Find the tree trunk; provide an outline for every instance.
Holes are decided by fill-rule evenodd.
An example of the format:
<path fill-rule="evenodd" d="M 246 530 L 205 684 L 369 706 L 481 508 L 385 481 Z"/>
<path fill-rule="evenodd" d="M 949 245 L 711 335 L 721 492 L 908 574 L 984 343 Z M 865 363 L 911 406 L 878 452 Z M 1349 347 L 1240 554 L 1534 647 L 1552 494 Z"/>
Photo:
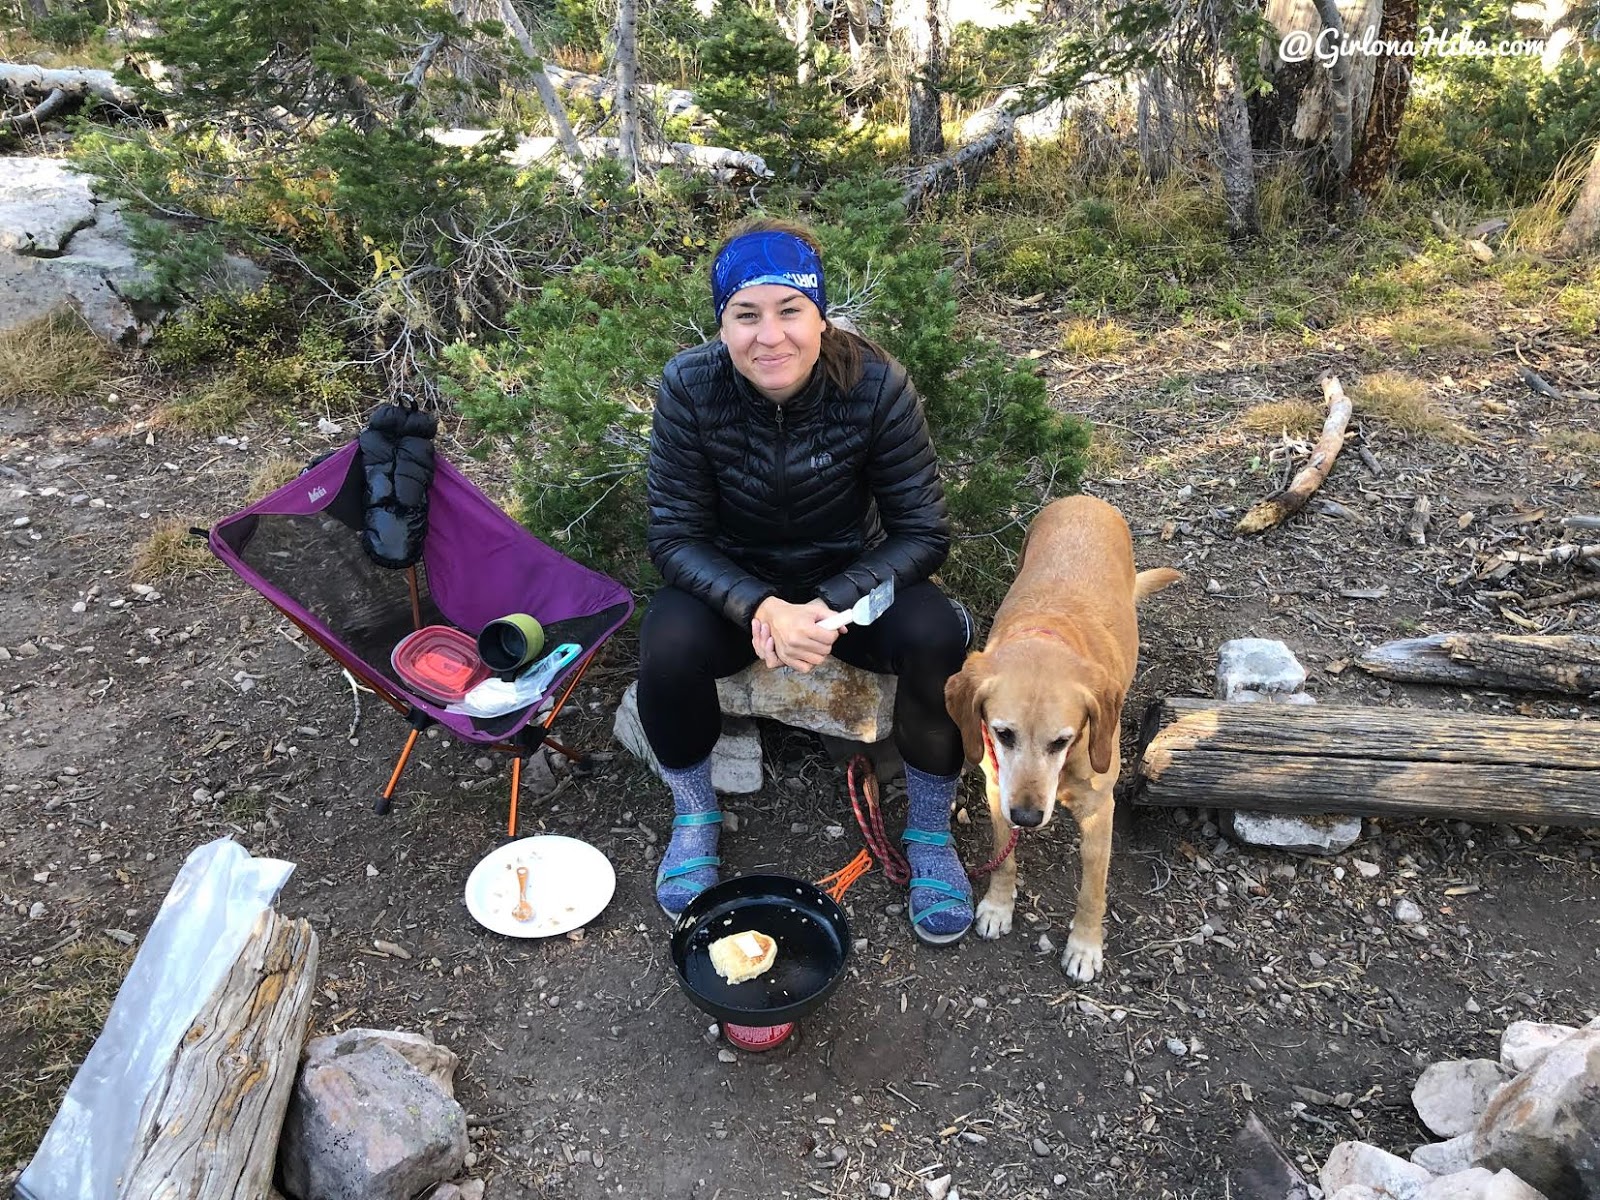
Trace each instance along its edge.
<path fill-rule="evenodd" d="M 1393 709 L 1259 704 L 1244 705 L 1175 698 L 1153 704 L 1145 720 L 1146 739 L 1140 759 L 1134 799 L 1141 803 L 1299 813 L 1410 814 L 1480 821 L 1590 826 L 1600 823 L 1600 727 L 1584 722 Z"/>
<path fill-rule="evenodd" d="M 1220 146 L 1221 171 L 1230 237 L 1239 238 L 1255 234 L 1259 229 L 1254 163 L 1249 116 L 1241 88 L 1238 63 L 1219 36 L 1214 81 L 1214 95 L 1217 129 Z"/>
<path fill-rule="evenodd" d="M 869 50 L 871 38 L 868 0 L 846 0 L 846 6 L 848 25 L 848 43 L 851 62 L 858 67 L 863 64 Z"/>
<path fill-rule="evenodd" d="M 1600 242 L 1600 139 L 1594 145 L 1591 161 L 1584 184 L 1565 223 L 1561 237 L 1563 248 L 1573 251 L 1583 250 Z"/>
<path fill-rule="evenodd" d="M 1527 636 L 1478 633 L 1450 633 L 1388 642 L 1366 651 L 1357 662 L 1361 669 L 1385 679 L 1446 685 L 1502 688 L 1586 696 L 1600 690 L 1600 637 L 1589 635 L 1541 635 Z"/>
<path fill-rule="evenodd" d="M 796 49 L 797 79 L 803 85 L 812 79 L 815 37 L 813 27 L 814 15 L 814 0 L 776 0 L 776 7 L 779 23 Z"/>
<path fill-rule="evenodd" d="M 1369 200 L 1390 176 L 1412 79 L 1412 62 L 1410 58 L 1385 52 L 1379 56 L 1364 126 L 1349 177 L 1350 192 Z M 1416 40 L 1418 30 L 1418 0 L 1386 0 L 1378 36 L 1387 45 Z"/>
<path fill-rule="evenodd" d="M 914 158 L 942 153 L 945 147 L 942 123 L 939 82 L 942 72 L 943 48 L 936 0 L 896 0 L 911 5 L 906 28 L 912 52 L 912 60 L 908 83 L 908 119 L 909 149 Z"/>
<path fill-rule="evenodd" d="M 134 1156 L 118 1195 L 123 1200 L 181 1196 L 204 1200 L 256 1200 L 265 1195 L 272 1179 L 280 1131 L 308 1025 L 318 953 L 317 937 L 307 921 L 291 921 L 268 909 L 230 970 L 182 1038 L 166 1076 L 149 1092 L 136 1134 Z"/>
<path fill-rule="evenodd" d="M 1347 189 L 1353 152 L 1353 130 L 1350 59 L 1339 53 L 1327 71 L 1330 108 L 1328 124 L 1328 166 L 1324 178 L 1324 192 L 1337 203 L 1342 203 Z M 1335 0 L 1317 0 L 1318 11 L 1324 30 L 1331 32 L 1335 41 L 1342 43 L 1345 36 L 1344 25 Z"/>
<path fill-rule="evenodd" d="M 565 154 L 573 161 L 582 164 L 584 157 L 564 108 L 524 23 L 514 7 L 513 0 L 500 0 L 500 17 L 524 55 L 530 60 L 534 86 Z"/>
<path fill-rule="evenodd" d="M 638 178 L 641 168 L 641 140 L 638 107 L 637 68 L 637 0 L 619 0 L 615 34 L 615 51 L 617 86 L 616 107 L 619 120 L 620 156 L 634 178 Z"/>

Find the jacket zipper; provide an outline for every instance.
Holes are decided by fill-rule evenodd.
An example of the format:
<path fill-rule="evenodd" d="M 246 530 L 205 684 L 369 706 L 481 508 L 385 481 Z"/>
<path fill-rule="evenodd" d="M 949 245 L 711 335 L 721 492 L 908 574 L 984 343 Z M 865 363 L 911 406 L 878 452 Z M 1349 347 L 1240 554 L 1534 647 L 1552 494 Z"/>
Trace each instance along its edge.
<path fill-rule="evenodd" d="M 781 518 L 781 527 L 786 541 L 790 534 L 790 523 L 787 502 L 787 436 L 784 418 L 785 412 L 783 404 L 776 404 L 775 409 L 777 432 L 777 443 L 775 453 L 775 464 L 777 479 L 778 506 Z"/>

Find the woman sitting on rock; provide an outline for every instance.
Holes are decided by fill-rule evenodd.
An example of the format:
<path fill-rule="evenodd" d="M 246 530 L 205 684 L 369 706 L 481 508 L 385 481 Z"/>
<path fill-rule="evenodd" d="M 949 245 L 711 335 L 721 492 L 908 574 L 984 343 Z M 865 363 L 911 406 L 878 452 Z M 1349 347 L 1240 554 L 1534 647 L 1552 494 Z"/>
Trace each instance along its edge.
<path fill-rule="evenodd" d="M 709 760 L 722 726 L 715 681 L 753 663 L 807 672 L 830 655 L 856 667 L 897 677 L 894 732 L 906 769 L 909 810 L 905 836 L 913 873 L 908 904 L 914 932 L 926 943 L 960 939 L 973 922 L 971 889 L 953 846 L 948 824 L 963 755 L 959 734 L 944 705 L 944 681 L 961 667 L 971 631 L 967 614 L 927 579 L 947 557 L 951 535 L 942 486 L 920 399 L 901 365 L 872 343 L 829 322 L 822 265 L 814 237 L 802 226 L 766 219 L 745 223 L 713 256 L 712 287 L 719 337 L 675 356 L 663 370 L 648 463 L 648 553 L 665 581 L 643 617 L 638 705 L 642 726 L 673 794 L 674 831 L 657 876 L 657 901 L 672 916 L 718 878 L 720 819 Z M 873 624 L 836 631 L 819 626 L 892 577 L 895 603 Z"/>

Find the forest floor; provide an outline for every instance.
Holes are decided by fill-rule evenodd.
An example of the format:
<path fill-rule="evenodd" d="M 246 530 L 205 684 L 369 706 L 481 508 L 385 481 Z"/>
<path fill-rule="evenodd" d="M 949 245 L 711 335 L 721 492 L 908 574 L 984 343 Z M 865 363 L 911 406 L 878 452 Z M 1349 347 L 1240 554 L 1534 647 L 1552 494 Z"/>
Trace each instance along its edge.
<path fill-rule="evenodd" d="M 239 580 L 215 569 L 131 587 L 130 563 L 159 521 L 207 524 L 241 505 L 253 475 L 273 460 L 303 461 L 347 438 L 260 422 L 219 440 L 152 424 L 161 382 L 138 374 L 78 403 L 0 407 L 0 1145 L 0 1180 L 31 1153 L 184 856 L 219 835 L 298 865 L 278 904 L 321 935 L 314 1032 L 368 1025 L 422 1031 L 461 1055 L 456 1092 L 472 1118 L 475 1169 L 494 1197 L 697 1197 L 924 1196 L 923 1180 L 951 1173 L 963 1197 L 1224 1197 L 1229 1141 L 1252 1108 L 1310 1172 L 1339 1140 L 1364 1139 L 1403 1154 L 1428 1137 L 1408 1099 L 1422 1066 L 1449 1057 L 1495 1056 L 1501 1029 L 1517 1019 L 1580 1023 L 1600 1012 L 1600 831 L 1375 818 L 1348 853 L 1317 859 L 1234 845 L 1212 811 L 1119 808 L 1105 974 L 1079 986 L 1058 967 L 1076 888 L 1076 831 L 1064 818 L 1024 842 L 1016 930 L 933 952 L 913 941 L 898 894 L 876 872 L 855 886 L 846 904 L 857 944 L 845 983 L 784 1047 L 767 1055 L 726 1054 L 676 984 L 650 880 L 669 818 L 665 789 L 610 739 L 611 713 L 634 671 L 634 643 L 616 637 L 559 722 L 567 741 L 598 750 L 596 770 L 523 805 L 523 831 L 565 833 L 597 845 L 618 869 L 615 899 L 580 935 L 523 943 L 481 930 L 462 904 L 467 873 L 502 838 L 507 766 L 442 736 L 423 739 L 388 817 L 371 812 L 403 738 L 404 722 L 368 695 L 354 729 L 351 691 L 340 671 Z M 1403 312 L 1319 331 L 1190 322 L 1135 328 L 1115 350 L 1062 349 L 1066 315 L 1043 299 L 1017 300 L 984 317 L 1023 356 L 1032 354 L 1060 405 L 1094 420 L 1101 434 L 1086 489 L 1119 505 L 1133 529 L 1140 567 L 1176 565 L 1188 579 L 1144 608 L 1142 665 L 1123 725 L 1125 762 L 1144 706 L 1159 695 L 1211 695 L 1218 644 L 1237 635 L 1284 639 L 1307 667 L 1319 701 L 1595 721 L 1593 703 L 1381 683 L 1349 664 L 1364 647 L 1392 638 L 1453 629 L 1597 631 L 1600 602 L 1524 610 L 1518 602 L 1596 577 L 1571 568 L 1478 579 L 1493 552 L 1560 542 L 1559 517 L 1600 511 L 1600 401 L 1539 395 L 1518 376 L 1524 363 L 1560 389 L 1600 389 L 1600 343 L 1578 335 L 1557 304 L 1562 282 L 1515 291 L 1493 272 L 1471 272 Z M 722 844 L 732 871 L 768 866 L 817 878 L 855 850 L 843 776 L 811 734 L 764 725 L 768 785 L 729 801 L 742 826 Z M 1318 374 L 1332 368 L 1352 388 L 1388 371 L 1354 422 L 1376 472 L 1349 446 L 1312 510 L 1259 538 L 1234 535 L 1237 516 L 1284 480 L 1322 418 Z M 985 856 L 981 787 L 968 778 L 958 842 L 969 860 Z M 1427 545 L 1414 547 L 1404 531 L 1417 495 L 1433 506 Z M 1395 921 L 1400 898 L 1421 906 L 1420 926 Z"/>

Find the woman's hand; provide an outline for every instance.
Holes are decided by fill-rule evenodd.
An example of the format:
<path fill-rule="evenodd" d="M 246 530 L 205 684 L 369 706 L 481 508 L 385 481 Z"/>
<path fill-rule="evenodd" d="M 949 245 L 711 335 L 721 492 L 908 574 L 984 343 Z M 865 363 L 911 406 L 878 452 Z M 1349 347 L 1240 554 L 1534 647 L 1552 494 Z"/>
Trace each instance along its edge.
<path fill-rule="evenodd" d="M 839 632 L 819 628 L 816 623 L 833 612 L 822 600 L 815 599 L 803 605 L 790 604 L 776 597 L 768 597 L 757 609 L 752 622 L 752 645 L 757 655 L 769 668 L 783 664 L 803 673 L 808 672 L 830 654 Z"/>

